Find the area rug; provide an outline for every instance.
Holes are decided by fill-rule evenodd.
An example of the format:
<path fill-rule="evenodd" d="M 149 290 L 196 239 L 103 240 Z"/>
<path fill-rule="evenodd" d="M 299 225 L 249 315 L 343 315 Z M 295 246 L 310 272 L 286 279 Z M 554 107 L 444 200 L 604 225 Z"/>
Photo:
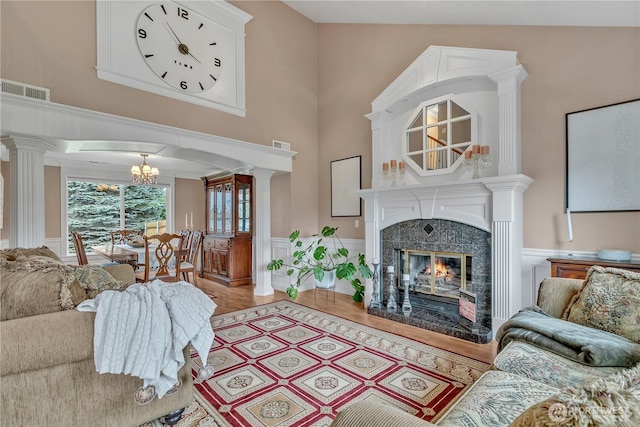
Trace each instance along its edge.
<path fill-rule="evenodd" d="M 252 308 L 211 317 L 216 339 L 208 357 L 208 363 L 215 367 L 215 374 L 210 380 L 194 384 L 196 399 L 183 415 L 178 427 L 211 426 L 283 427 L 290 426 L 327 427 L 339 411 L 356 402 L 366 400 L 395 405 L 427 421 L 436 421 L 489 366 L 485 363 L 363 325 L 288 301 L 280 301 Z M 191 361 L 195 379 L 201 362 L 193 353 Z"/>

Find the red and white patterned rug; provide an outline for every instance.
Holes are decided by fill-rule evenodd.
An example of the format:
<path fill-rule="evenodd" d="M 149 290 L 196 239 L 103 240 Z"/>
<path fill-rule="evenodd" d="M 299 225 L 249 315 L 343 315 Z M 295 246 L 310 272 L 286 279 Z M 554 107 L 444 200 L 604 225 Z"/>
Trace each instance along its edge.
<path fill-rule="evenodd" d="M 195 384 L 196 400 L 183 415 L 178 427 L 211 426 L 283 427 L 290 426 L 328 426 L 338 411 L 355 402 L 363 400 L 379 401 L 394 405 L 427 421 L 435 421 L 490 366 L 485 363 L 350 321 L 288 301 L 280 301 L 252 308 L 212 317 L 212 323 L 216 336 L 207 362 L 215 367 L 215 376 L 204 382 Z M 194 379 L 200 366 L 200 359 L 191 354 Z"/>

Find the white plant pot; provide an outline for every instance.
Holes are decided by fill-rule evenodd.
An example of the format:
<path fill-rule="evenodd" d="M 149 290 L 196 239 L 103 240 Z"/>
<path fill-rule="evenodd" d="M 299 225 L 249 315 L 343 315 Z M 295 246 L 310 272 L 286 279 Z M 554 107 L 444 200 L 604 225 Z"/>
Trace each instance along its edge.
<path fill-rule="evenodd" d="M 324 276 L 322 281 L 315 280 L 316 286 L 317 288 L 322 289 L 331 289 L 335 288 L 336 275 L 336 271 L 334 270 L 329 270 L 331 271 L 326 271 L 324 272 Z"/>

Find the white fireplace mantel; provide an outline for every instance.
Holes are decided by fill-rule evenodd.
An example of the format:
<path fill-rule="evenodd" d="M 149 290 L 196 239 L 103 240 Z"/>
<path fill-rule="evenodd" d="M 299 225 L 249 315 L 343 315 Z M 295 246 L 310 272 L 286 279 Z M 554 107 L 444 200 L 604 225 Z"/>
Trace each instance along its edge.
<path fill-rule="evenodd" d="M 365 250 L 367 259 L 380 258 L 380 231 L 394 224 L 413 219 L 444 219 L 464 223 L 491 233 L 492 253 L 492 328 L 495 333 L 502 323 L 522 307 L 521 264 L 523 225 L 523 194 L 534 180 L 521 174 L 521 132 L 520 128 L 521 86 L 528 73 L 517 60 L 517 52 L 438 46 L 430 46 L 372 102 L 372 112 L 366 116 L 371 120 L 372 134 L 372 189 L 358 192 L 365 203 Z M 479 178 L 473 179 L 460 167 L 450 173 L 423 177 L 407 168 L 405 186 L 384 187 L 381 163 L 403 158 L 403 126 L 420 104 L 448 94 L 464 95 L 466 100 L 477 109 L 482 129 L 472 144 L 488 145 L 491 150 L 491 163 Z M 373 284 L 368 280 L 365 293 L 366 307 L 371 302 Z"/>

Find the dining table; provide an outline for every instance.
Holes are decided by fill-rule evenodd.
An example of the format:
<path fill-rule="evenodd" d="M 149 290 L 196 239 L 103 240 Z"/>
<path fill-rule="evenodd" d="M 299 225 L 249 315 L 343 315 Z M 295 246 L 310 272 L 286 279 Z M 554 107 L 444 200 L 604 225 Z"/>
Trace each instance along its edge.
<path fill-rule="evenodd" d="M 113 262 L 124 264 L 130 264 L 136 269 L 139 263 L 140 254 L 142 258 L 144 261 L 144 255 L 145 247 L 135 248 L 129 245 L 121 244 L 107 244 L 105 245 L 98 245 L 90 247 L 95 253 Z"/>
<path fill-rule="evenodd" d="M 92 250 L 97 254 L 113 262 L 124 264 L 131 264 L 135 271 L 140 267 L 144 267 L 145 263 L 145 247 L 132 246 L 128 244 L 107 244 L 105 245 L 100 245 L 92 246 Z M 155 249 L 156 245 L 153 244 L 149 246 L 150 252 L 150 268 L 157 268 L 159 263 L 155 255 Z M 170 265 L 176 263 L 173 259 L 170 263 Z"/>

